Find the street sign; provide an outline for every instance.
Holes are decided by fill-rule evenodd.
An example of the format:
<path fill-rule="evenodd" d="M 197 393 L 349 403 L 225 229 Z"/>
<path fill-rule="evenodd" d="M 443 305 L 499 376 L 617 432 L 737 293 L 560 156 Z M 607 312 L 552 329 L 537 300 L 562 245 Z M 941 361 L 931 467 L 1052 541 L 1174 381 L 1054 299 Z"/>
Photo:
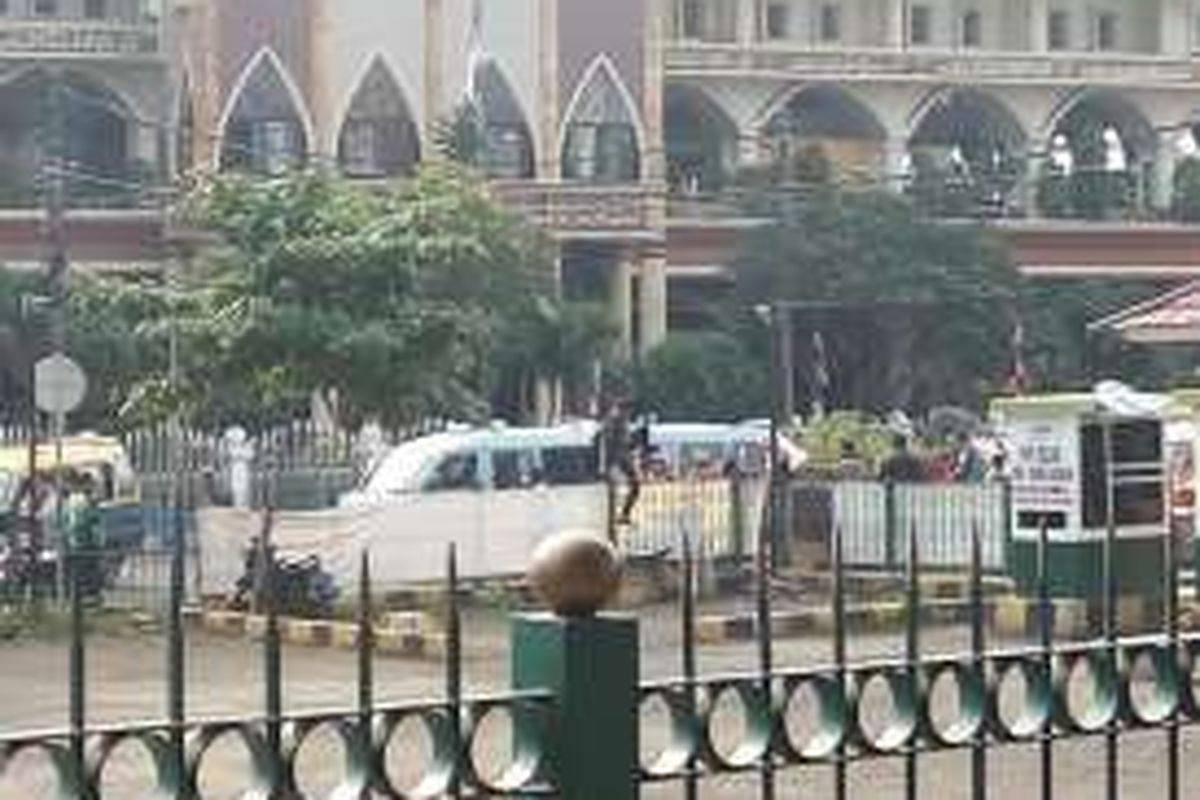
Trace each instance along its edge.
<path fill-rule="evenodd" d="M 56 353 L 38 361 L 35 366 L 34 373 L 35 403 L 40 410 L 49 414 L 65 414 L 77 408 L 84 399 L 87 388 L 86 376 L 80 366 L 68 357 L 60 353 Z"/>

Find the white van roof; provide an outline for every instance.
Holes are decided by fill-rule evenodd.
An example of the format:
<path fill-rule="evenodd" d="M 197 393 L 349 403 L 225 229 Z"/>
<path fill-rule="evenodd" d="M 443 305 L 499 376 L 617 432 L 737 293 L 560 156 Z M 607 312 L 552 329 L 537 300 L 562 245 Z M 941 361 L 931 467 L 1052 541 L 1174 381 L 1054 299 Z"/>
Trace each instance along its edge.
<path fill-rule="evenodd" d="M 415 487 L 416 483 L 433 463 L 452 453 L 470 451 L 590 446 L 600 428 L 599 424 L 590 420 L 580 420 L 549 427 L 496 427 L 446 431 L 417 438 L 398 445 L 385 455 L 367 480 L 367 487 Z"/>

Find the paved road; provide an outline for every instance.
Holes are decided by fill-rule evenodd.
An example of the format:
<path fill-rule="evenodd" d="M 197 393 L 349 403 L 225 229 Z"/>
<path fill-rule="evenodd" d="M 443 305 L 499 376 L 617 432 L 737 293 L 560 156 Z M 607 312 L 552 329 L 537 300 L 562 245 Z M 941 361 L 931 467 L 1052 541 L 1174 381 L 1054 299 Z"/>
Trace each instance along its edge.
<path fill-rule="evenodd" d="M 89 650 L 88 675 L 89 721 L 102 724 L 162 717 L 165 690 L 163 641 L 148 636 L 129 639 L 96 639 Z M 62 727 L 66 718 L 66 649 L 61 643 L 0 644 L 0 732 Z M 252 714 L 262 706 L 261 652 L 247 643 L 196 636 L 190 641 L 187 655 L 189 714 L 201 717 Z M 354 703 L 354 655 L 335 651 L 287 649 L 284 656 L 285 702 L 289 710 L 348 708 Z M 474 692 L 501 690 L 508 684 L 506 620 L 493 613 L 473 612 L 466 621 L 466 680 Z M 1164 733 L 1150 732 L 1122 737 L 1122 798 L 1164 798 Z M 1087 741 L 1056 746 L 1056 799 L 1090 800 L 1102 795 L 1103 742 Z M 379 658 L 376 667 L 380 702 L 432 699 L 440 695 L 443 674 L 436 663 Z M 678 623 L 673 608 L 644 613 L 642 672 L 646 679 L 671 677 L 678 672 Z M 994 799 L 1036 797 L 1038 754 L 1029 747 L 997 749 L 990 754 L 989 782 Z M 299 782 L 313 800 L 328 797 L 343 775 L 339 744 L 330 732 L 311 738 L 300 758 Z M 233 740 L 221 740 L 200 775 L 205 800 L 239 799 L 250 766 L 243 750 Z M 950 800 L 969 796 L 968 756 L 957 753 L 920 758 L 920 797 Z M 105 773 L 106 800 L 139 800 L 151 795 L 149 760 L 131 746 L 118 751 Z M 903 797 L 903 767 L 895 761 L 852 765 L 850 797 L 868 800 Z M 54 790 L 38 757 L 30 755 L 9 766 L 0 779 L 0 800 L 51 798 Z M 402 785 L 414 780 L 428 756 L 428 745 L 416 728 L 406 729 L 389 752 L 389 769 Z M 785 770 L 780 775 L 781 797 L 832 798 L 831 771 L 824 767 Z M 752 643 L 702 648 L 699 665 L 703 673 L 753 670 L 755 653 Z M 828 640 L 781 640 L 775 649 L 779 666 L 817 665 L 829 662 Z M 757 775 L 705 781 L 700 797 L 722 799 L 757 797 Z M 892 655 L 902 650 L 899 636 L 857 636 L 850 641 L 853 660 Z M 1200 733 L 1185 732 L 1185 797 L 1200 791 Z M 967 646 L 964 629 L 937 629 L 923 633 L 927 651 L 955 652 Z M 646 713 L 642 749 L 649 758 L 667 736 L 662 714 Z M 480 760 L 490 764 L 509 748 L 506 726 L 495 724 Z M 722 743 L 736 743 L 741 724 L 736 709 L 723 707 L 718 712 Z M 648 798 L 681 797 L 679 786 L 658 786 L 645 791 Z M 886 701 L 872 699 L 870 716 L 874 721 L 886 715 Z M 939 713 L 954 713 L 955 700 L 938 694 Z M 802 728 L 811 709 L 797 705 L 795 723 Z"/>

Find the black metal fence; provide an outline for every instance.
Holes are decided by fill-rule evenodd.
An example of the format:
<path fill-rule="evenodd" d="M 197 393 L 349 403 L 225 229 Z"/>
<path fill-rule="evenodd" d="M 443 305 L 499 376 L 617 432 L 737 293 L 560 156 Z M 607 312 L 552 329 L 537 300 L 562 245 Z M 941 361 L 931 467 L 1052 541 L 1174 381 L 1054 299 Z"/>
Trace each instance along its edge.
<path fill-rule="evenodd" d="M 152 754 L 159 796 L 196 800 L 197 776 L 217 739 L 236 737 L 252 756 L 243 787 L 255 797 L 300 798 L 294 775 L 306 740 L 322 730 L 335 730 L 347 757 L 346 778 L 336 797 L 553 796 L 574 800 L 593 797 L 572 753 L 577 746 L 609 765 L 641 731 L 636 711 L 652 703 L 668 709 L 668 746 L 646 761 L 623 765 L 636 777 L 629 799 L 644 785 L 674 783 L 691 799 L 708 780 L 730 775 L 755 775 L 760 798 L 777 797 L 785 773 L 821 764 L 833 769 L 835 797 L 848 797 L 850 771 L 857 762 L 893 759 L 903 765 L 903 797 L 924 797 L 928 753 L 956 751 L 969 754 L 971 766 L 965 787 L 974 800 L 988 797 L 989 764 L 998 748 L 1024 744 L 1037 748 L 1039 766 L 1022 795 L 1052 799 L 1057 759 L 1066 740 L 1098 737 L 1104 745 L 1103 768 L 1094 773 L 1094 796 L 1120 797 L 1119 767 L 1124 736 L 1137 730 L 1161 733 L 1165 797 L 1183 798 L 1181 731 L 1200 722 L 1200 700 L 1192 681 L 1200 659 L 1200 636 L 1181 630 L 1176 566 L 1163 574 L 1161 628 L 1129 637 L 1118 633 L 1117 588 L 1111 562 L 1116 532 L 1109 533 L 1105 592 L 1098 639 L 1087 642 L 1058 642 L 1045 558 L 1040 559 L 1035 638 L 1016 647 L 988 648 L 982 538 L 976 526 L 970 538 L 969 646 L 965 652 L 931 652 L 924 639 L 921 536 L 904 537 L 906 581 L 901 652 L 891 658 L 859 663 L 848 658 L 845 542 L 839 534 L 832 540 L 830 664 L 817 668 L 791 668 L 776 656 L 768 545 L 758 548 L 754 662 L 740 675 L 702 675 L 698 669 L 695 566 L 690 541 L 685 537 L 680 614 L 680 678 L 632 686 L 602 700 L 612 705 L 634 703 L 631 727 L 598 735 L 591 725 L 563 711 L 593 686 L 514 692 L 496 697 L 469 698 L 464 694 L 461 614 L 454 552 L 449 553 L 445 591 L 444 696 L 407 706 L 375 703 L 373 603 L 368 559 L 363 555 L 358 598 L 357 705 L 328 713 L 284 714 L 283 667 L 274 570 L 265 565 L 260 575 L 265 619 L 261 653 L 265 685 L 261 715 L 221 720 L 190 721 L 185 697 L 183 548 L 172 550 L 167 638 L 166 721 L 97 729 L 88 724 L 84 594 L 73 570 L 69 728 L 60 732 L 0 736 L 0 769 L 31 750 L 43 753 L 66 799 L 113 800 L 122 794 L 103 795 L 107 761 L 118 747 L 134 741 Z M 406 721 L 416 721 L 428 731 L 433 749 L 428 769 L 413 786 L 399 786 L 384 765 L 392 738 Z M 475 743 L 492 713 L 508 714 L 519 733 L 502 770 L 483 769 Z M 561 622 L 574 630 L 562 658 L 576 665 L 613 647 L 585 617 Z M 714 709 L 732 702 L 743 718 L 732 738 Z M 933 697 L 944 684 L 959 698 L 952 715 L 937 712 Z M 812 725 L 795 724 L 804 697 L 810 698 Z M 1165 562 L 1176 565 L 1175 543 L 1167 536 Z M 1081 674 L 1090 691 L 1075 691 Z"/>

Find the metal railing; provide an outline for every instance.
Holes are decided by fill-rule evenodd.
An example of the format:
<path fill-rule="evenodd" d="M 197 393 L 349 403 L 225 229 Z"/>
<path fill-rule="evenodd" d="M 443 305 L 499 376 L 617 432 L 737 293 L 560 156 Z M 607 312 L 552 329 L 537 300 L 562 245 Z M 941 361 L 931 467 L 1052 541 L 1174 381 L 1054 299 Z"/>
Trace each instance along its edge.
<path fill-rule="evenodd" d="M 1194 80 L 1188 56 L 1106 52 L 1102 53 L 1080 52 L 1028 53 L 1013 51 L 957 50 L 930 48 L 858 48 L 809 46 L 785 42 L 743 44 L 678 41 L 666 47 L 666 68 L 668 77 L 697 77 L 721 73 L 768 72 L 835 76 L 841 78 L 859 76 L 936 76 L 945 78 L 978 80 L 1035 79 L 1059 81 L 1117 81 L 1132 84 L 1146 81 L 1184 83 Z"/>
<path fill-rule="evenodd" d="M 639 184 L 615 185 L 576 183 L 544 183 L 524 181 L 490 183 L 490 191 L 501 205 L 535 225 L 559 234 L 587 234 L 624 233 L 648 231 L 657 227 L 654 205 L 662 203 L 663 192 Z"/>
<path fill-rule="evenodd" d="M 1011 533 L 1008 483 L 999 482 L 975 484 L 949 483 L 900 484 L 877 481 L 822 481 L 799 479 L 788 482 L 789 516 L 781 526 L 781 545 L 809 544 L 828 564 L 835 530 L 841 533 L 848 568 L 901 573 L 905 567 L 904 543 L 910 530 L 916 529 L 925 569 L 964 572 L 970 568 L 972 526 L 979 528 L 984 572 L 996 574 L 1007 571 Z M 695 543 L 698 557 L 709 559 L 744 559 L 754 555 L 759 527 L 764 524 L 765 478 L 736 477 L 728 478 L 686 478 L 643 485 L 629 528 L 620 528 L 621 546 L 633 553 L 678 553 L 686 535 Z M 614 504 L 624 497 L 624 485 L 613 486 Z"/>
<path fill-rule="evenodd" d="M 112 22 L 77 20 L 9 20 L 0 20 L 0 53 L 93 55 L 116 56 L 147 56 L 159 53 L 159 27 L 157 22 Z"/>
<path fill-rule="evenodd" d="M 905 539 L 904 644 L 896 657 L 856 662 L 848 659 L 847 572 L 840 534 L 833 541 L 829 603 L 832 662 L 823 667 L 795 669 L 775 663 L 769 571 L 759 569 L 755 623 L 756 664 L 740 675 L 701 675 L 697 667 L 696 567 L 689 538 L 682 543 L 680 678 L 639 683 L 634 669 L 626 687 L 606 675 L 599 684 L 567 683 L 552 691 L 534 688 L 492 697 L 470 698 L 463 693 L 462 626 L 455 555 L 449 551 L 445 589 L 446 642 L 443 697 L 415 704 L 383 705 L 375 703 L 373 602 L 368 558 L 362 557 L 357 606 L 357 702 L 354 707 L 323 713 L 284 714 L 283 656 L 271 558 L 261 561 L 262 663 L 265 680 L 262 715 L 195 722 L 186 716 L 183 607 L 183 550 L 174 551 L 168 621 L 167 721 L 110 727 L 88 725 L 84 607 L 77 577 L 72 599 L 70 726 L 61 732 L 0 735 L 0 770 L 29 751 L 40 752 L 67 799 L 110 800 L 125 796 L 104 787 L 109 758 L 125 743 L 137 743 L 152 756 L 159 796 L 190 800 L 200 797 L 197 780 L 218 739 L 236 738 L 251 756 L 242 787 L 257 797 L 302 798 L 295 781 L 305 742 L 322 730 L 336 732 L 348 764 L 336 797 L 366 797 L 372 791 L 391 797 L 555 796 L 570 800 L 589 798 L 580 751 L 636 776 L 628 793 L 608 800 L 634 800 L 643 784 L 674 783 L 695 798 L 702 782 L 728 775 L 757 775 L 760 798 L 776 797 L 784 770 L 820 764 L 833 768 L 836 797 L 848 797 L 850 769 L 858 762 L 897 758 L 903 765 L 904 797 L 919 797 L 930 769 L 921 758 L 933 752 L 958 751 L 970 754 L 969 797 L 988 797 L 989 764 L 997 748 L 1031 745 L 1040 752 L 1037 781 L 1030 781 L 1027 794 L 1051 800 L 1061 744 L 1072 739 L 1101 738 L 1105 745 L 1104 769 L 1096 771 L 1095 783 L 1117 798 L 1123 735 L 1156 730 L 1164 737 L 1166 798 L 1182 798 L 1181 732 L 1200 722 L 1200 700 L 1190 680 L 1200 657 L 1200 636 L 1180 630 L 1176 568 L 1163 571 L 1162 630 L 1129 638 L 1118 635 L 1115 583 L 1105 593 L 1100 638 L 1091 642 L 1058 643 L 1045 557 L 1039 560 L 1036 639 L 1027 645 L 987 648 L 982 540 L 976 527 L 970 539 L 968 650 L 956 654 L 929 651 L 921 622 L 923 560 L 917 535 Z M 561 618 L 567 652 L 556 655 L 537 642 L 521 659 L 556 659 L 594 671 L 611 659 L 629 659 L 638 641 L 606 638 L 609 623 L 603 618 Z M 385 764 L 395 735 L 408 720 L 424 727 L 432 747 L 427 769 L 413 786 L 398 786 Z M 656 755 L 632 753 L 633 763 L 618 763 L 646 721 L 625 704 L 657 704 L 668 709 L 668 745 Z M 517 733 L 504 770 L 483 770 L 476 744 L 491 713 L 508 714 Z M 588 707 L 609 703 L 633 727 L 597 734 L 590 720 L 572 715 L 585 696 Z M 814 726 L 795 725 L 792 717 L 802 697 L 814 698 Z M 934 697 L 947 684 L 958 699 L 953 715 L 935 710 Z M 736 738 L 715 710 L 729 702 L 741 709 Z M 1079 694 L 1074 675 L 1087 674 L 1092 691 Z M 1173 539 L 1163 541 L 1166 564 L 1176 564 Z M 1045 553 L 1049 538 L 1043 530 L 1039 544 Z"/>
<path fill-rule="evenodd" d="M 73 568 L 70 686 L 70 729 L 57 733 L 0 737 L 0 770 L 31 750 L 43 754 L 64 799 L 107 800 L 120 795 L 104 795 L 106 769 L 115 751 L 133 741 L 150 755 L 156 771 L 155 783 L 162 796 L 192 800 L 199 797 L 198 778 L 219 739 L 236 738 L 250 755 L 251 771 L 245 778 L 246 792 L 281 798 L 297 798 L 296 765 L 306 741 L 323 731 L 333 730 L 345 749 L 348 767 L 337 797 L 365 797 L 372 788 L 392 796 L 526 796 L 547 794 L 543 771 L 553 698 L 544 692 L 517 692 L 498 697 L 463 696 L 459 590 L 453 552 L 449 555 L 446 591 L 447 641 L 445 663 L 446 695 L 442 699 L 407 705 L 376 704 L 373 668 L 375 627 L 368 560 L 363 556 L 358 600 L 357 637 L 357 707 L 328 713 L 284 714 L 281 621 L 275 604 L 274 558 L 263 558 L 259 598 L 265 621 L 263 640 L 264 714 L 254 716 L 198 721 L 187 720 L 184 673 L 183 550 L 178 550 L 171 566 L 171 600 L 167 623 L 169 671 L 166 704 L 169 720 L 124 726 L 91 728 L 87 724 L 86 652 L 84 571 Z M 409 720 L 423 726 L 432 747 L 432 767 L 416 788 L 396 785 L 383 766 L 390 743 Z M 511 764 L 499 773 L 475 767 L 473 744 L 491 713 L 508 713 L 526 741 L 537 742 L 538 748 L 518 747 Z"/>

